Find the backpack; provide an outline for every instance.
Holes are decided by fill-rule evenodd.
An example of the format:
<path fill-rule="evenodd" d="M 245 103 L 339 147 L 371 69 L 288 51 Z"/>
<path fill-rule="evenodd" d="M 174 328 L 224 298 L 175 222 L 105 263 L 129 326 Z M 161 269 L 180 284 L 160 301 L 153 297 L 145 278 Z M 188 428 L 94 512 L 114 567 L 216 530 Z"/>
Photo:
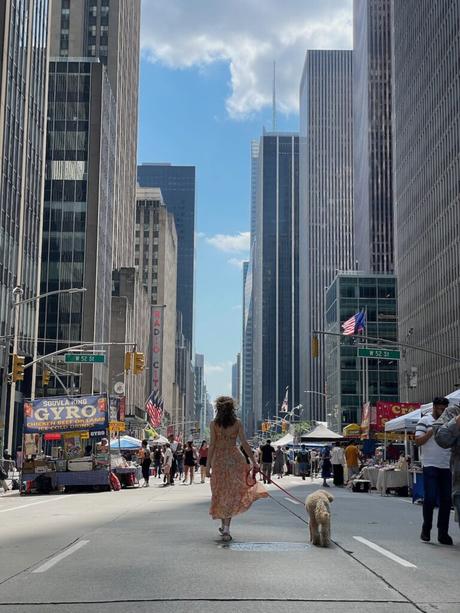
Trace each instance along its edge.
<path fill-rule="evenodd" d="M 308 463 L 309 461 L 309 453 L 306 451 L 302 452 L 302 451 L 298 453 L 297 458 L 296 458 L 298 463 Z"/>

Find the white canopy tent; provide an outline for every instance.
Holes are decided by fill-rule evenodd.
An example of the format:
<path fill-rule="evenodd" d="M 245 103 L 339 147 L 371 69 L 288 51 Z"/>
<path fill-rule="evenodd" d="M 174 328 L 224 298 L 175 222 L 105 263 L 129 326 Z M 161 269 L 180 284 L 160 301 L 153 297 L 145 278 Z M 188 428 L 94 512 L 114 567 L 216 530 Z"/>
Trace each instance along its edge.
<path fill-rule="evenodd" d="M 294 437 L 290 434 L 287 434 L 281 438 L 277 440 L 272 442 L 272 445 L 276 447 L 276 446 L 280 446 L 282 447 L 288 445 L 293 445 L 294 441 Z"/>
<path fill-rule="evenodd" d="M 331 441 L 343 439 L 342 435 L 332 431 L 325 426 L 324 423 L 320 423 L 311 431 L 305 434 L 301 435 L 301 441 L 304 442 L 313 441 Z"/>
<path fill-rule="evenodd" d="M 387 432 L 404 432 L 404 439 L 405 455 L 408 456 L 408 451 L 407 432 L 411 433 L 415 432 L 417 422 L 425 415 L 432 411 L 433 404 L 430 402 L 411 412 L 388 421 L 385 425 L 385 436 Z M 460 404 L 460 389 L 458 389 L 446 396 L 449 401 L 449 405 Z M 385 438 L 385 452 L 386 450 L 386 436 Z"/>

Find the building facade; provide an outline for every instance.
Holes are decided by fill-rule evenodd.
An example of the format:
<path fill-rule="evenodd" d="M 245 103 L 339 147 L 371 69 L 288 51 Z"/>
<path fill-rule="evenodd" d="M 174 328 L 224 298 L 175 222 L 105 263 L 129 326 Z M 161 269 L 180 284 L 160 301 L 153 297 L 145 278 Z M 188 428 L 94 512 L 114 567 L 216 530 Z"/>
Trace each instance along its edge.
<path fill-rule="evenodd" d="M 338 271 L 353 270 L 353 148 L 352 111 L 352 51 L 314 51 L 307 52 L 300 88 L 300 239 L 300 329 L 300 371 L 302 396 L 300 402 L 303 406 L 303 418 L 313 420 L 325 421 L 325 383 L 324 352 L 314 361 L 311 354 L 312 331 L 325 329 L 325 299 L 326 289 L 332 282 Z"/>
<path fill-rule="evenodd" d="M 392 100 L 391 83 L 392 71 L 391 48 L 391 0 L 353 0 L 353 143 L 354 217 L 354 233 L 355 257 L 358 269 L 367 272 L 394 273 L 394 238 L 392 156 Z"/>
<path fill-rule="evenodd" d="M 428 0 L 395 0 L 393 4 L 394 120 L 394 169 L 396 248 L 396 270 L 398 278 L 399 338 L 403 341 L 410 336 L 410 343 L 460 359 L 460 245 L 457 237 L 460 224 L 460 102 L 460 66 L 458 61 L 460 44 L 460 4 L 454 0 L 433 3 Z M 408 395 L 411 401 L 428 402 L 433 396 L 446 394 L 454 389 L 459 380 L 459 365 L 454 360 L 407 349 L 406 361 L 401 364 L 403 377 L 414 367 L 418 371 L 418 386 Z"/>
<path fill-rule="evenodd" d="M 168 210 L 174 217 L 178 239 L 177 303 L 177 309 L 182 313 L 182 330 L 191 347 L 193 346 L 194 289 L 194 261 L 195 227 L 195 166 L 174 166 L 170 164 L 149 164 L 138 165 L 138 182 L 140 187 L 153 188 L 160 188 Z"/>
<path fill-rule="evenodd" d="M 206 425 L 206 389 L 204 377 L 204 355 L 200 354 L 195 354 L 194 371 L 194 398 L 195 410 L 194 414 L 195 422 L 189 430 L 194 430 L 199 439 L 204 433 Z M 199 429 L 199 433 L 195 431 Z M 186 428 L 187 431 L 190 428 Z"/>
<path fill-rule="evenodd" d="M 243 263 L 243 305 L 242 312 L 243 316 L 242 343 L 241 384 L 241 410 L 242 418 L 247 434 L 252 435 L 254 431 L 253 408 L 252 402 L 253 394 L 253 330 L 252 297 L 252 260 Z"/>
<path fill-rule="evenodd" d="M 57 295 L 43 299 L 40 303 L 40 326 L 39 337 L 47 340 L 39 345 L 40 353 L 44 355 L 78 342 L 108 343 L 110 339 L 110 315 L 111 309 L 113 245 L 112 240 L 116 129 L 115 103 L 105 67 L 97 60 L 74 61 L 54 57 L 49 64 L 49 86 L 46 169 L 41 278 L 41 293 L 74 287 L 87 289 L 85 294 Z M 82 393 L 105 392 L 109 383 L 107 364 L 81 365 L 71 379 Z M 47 393 L 62 394 L 57 380 L 53 379 Z"/>
<path fill-rule="evenodd" d="M 181 408 L 176 405 L 175 391 L 176 375 L 175 369 L 177 316 L 176 306 L 178 247 L 178 239 L 173 215 L 168 212 L 159 189 L 138 188 L 137 193 L 136 227 L 135 234 L 135 263 L 139 270 L 142 282 L 149 298 L 152 310 L 150 357 L 152 367 L 151 371 L 150 390 L 158 389 L 163 397 L 165 413 L 167 413 L 170 423 L 174 423 L 181 418 Z"/>
<path fill-rule="evenodd" d="M 49 41 L 49 0 L 27 0 L 22 2 L 0 2 L 0 245 L 0 335 L 5 336 L 15 332 L 22 340 L 14 343 L 14 349 L 22 355 L 33 356 L 35 347 L 32 339 L 36 337 L 38 321 L 38 311 L 34 302 L 22 306 L 17 313 L 16 322 L 10 316 L 10 307 L 13 287 L 21 286 L 24 300 L 39 294 L 41 246 L 41 227 L 43 215 L 43 188 L 45 164 L 45 143 L 47 108 L 47 88 Z M 0 412 L 0 450 L 3 449 L 3 432 L 6 416 Z M 30 378 L 29 373 L 20 388 L 27 394 L 30 390 Z"/>
<path fill-rule="evenodd" d="M 116 105 L 116 151 L 113 194 L 113 235 L 113 252 L 114 268 L 132 267 L 134 259 L 133 241 L 134 231 L 134 208 L 136 184 L 137 152 L 137 130 L 140 42 L 140 0 L 53 0 L 52 9 L 50 43 L 51 55 L 66 58 L 98 58 L 107 69 L 107 73 Z"/>
<path fill-rule="evenodd" d="M 299 138 L 297 134 L 265 133 L 260 140 L 258 167 L 256 218 L 253 267 L 253 412 L 256 429 L 262 419 L 269 419 L 278 414 L 288 386 L 290 390 L 290 407 L 299 404 L 299 173 Z"/>
<path fill-rule="evenodd" d="M 327 336 L 324 345 L 327 400 L 327 422 L 336 431 L 341 432 L 344 426 L 353 423 L 361 423 L 361 406 L 367 401 L 374 406 L 377 401 L 399 401 L 398 361 L 394 359 L 370 359 L 358 357 L 358 347 L 368 347 L 393 348 L 383 343 L 373 345 L 349 336 L 343 336 L 342 324 L 361 309 L 367 312 L 367 323 L 365 335 L 393 341 L 397 341 L 397 323 L 396 278 L 392 275 L 381 275 L 358 273 L 344 273 L 336 276 L 326 292 L 326 331 L 333 334 L 342 334 L 342 336 Z"/>
<path fill-rule="evenodd" d="M 113 284 L 111 314 L 111 341 L 118 344 L 110 346 L 109 355 L 109 369 L 110 393 L 125 396 L 126 420 L 128 430 L 139 434 L 146 424 L 145 402 L 150 392 L 149 379 L 151 364 L 149 357 L 151 318 L 151 308 L 150 301 L 139 274 L 135 268 L 125 268 L 113 271 Z M 145 369 L 141 374 L 135 375 L 132 368 L 128 371 L 125 370 L 125 352 L 134 350 L 145 353 Z"/>
<path fill-rule="evenodd" d="M 236 403 L 237 407 L 241 407 L 241 353 L 238 353 L 236 357 L 236 362 L 232 366 L 232 396 Z"/>

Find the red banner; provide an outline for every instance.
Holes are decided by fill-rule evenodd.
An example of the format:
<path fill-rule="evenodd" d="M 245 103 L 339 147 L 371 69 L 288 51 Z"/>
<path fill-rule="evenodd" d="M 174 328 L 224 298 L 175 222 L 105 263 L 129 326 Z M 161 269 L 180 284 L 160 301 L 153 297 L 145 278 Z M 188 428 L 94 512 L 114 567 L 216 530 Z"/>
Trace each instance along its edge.
<path fill-rule="evenodd" d="M 405 403 L 391 402 L 377 401 L 376 406 L 375 415 L 371 421 L 372 430 L 379 432 L 383 432 L 385 423 L 390 420 L 399 416 L 404 415 L 421 407 L 420 403 Z"/>

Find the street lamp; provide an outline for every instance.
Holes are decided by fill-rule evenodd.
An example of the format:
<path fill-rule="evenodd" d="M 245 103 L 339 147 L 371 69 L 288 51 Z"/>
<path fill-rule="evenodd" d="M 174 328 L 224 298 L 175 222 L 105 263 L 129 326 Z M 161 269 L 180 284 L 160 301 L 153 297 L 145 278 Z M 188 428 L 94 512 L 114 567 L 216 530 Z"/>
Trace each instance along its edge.
<path fill-rule="evenodd" d="M 9 358 L 11 340 L 13 337 L 13 353 L 17 353 L 17 330 L 19 323 L 18 312 L 16 309 L 21 306 L 33 302 L 37 302 L 37 307 L 40 299 L 53 295 L 66 293 L 71 294 L 87 292 L 86 288 L 70 288 L 58 290 L 54 290 L 22 300 L 19 299 L 24 293 L 23 287 L 17 286 L 12 289 L 12 296 L 14 299 L 9 300 L 9 308 L 6 309 L 5 332 L 6 332 L 3 359 L 2 386 L 0 404 L 0 433 L 3 429 L 3 433 L 0 437 L 0 453 L 3 454 L 4 446 L 4 435 L 6 412 Z M 13 433 L 14 417 L 14 401 L 16 384 L 12 381 L 10 391 L 9 425 L 8 430 L 8 449 L 11 449 Z M 34 341 L 34 352 L 33 356 L 31 397 L 34 398 L 35 392 L 36 365 L 38 338 L 38 319 L 36 318 Z M 14 317 L 14 330 L 11 335 L 11 327 Z"/>

